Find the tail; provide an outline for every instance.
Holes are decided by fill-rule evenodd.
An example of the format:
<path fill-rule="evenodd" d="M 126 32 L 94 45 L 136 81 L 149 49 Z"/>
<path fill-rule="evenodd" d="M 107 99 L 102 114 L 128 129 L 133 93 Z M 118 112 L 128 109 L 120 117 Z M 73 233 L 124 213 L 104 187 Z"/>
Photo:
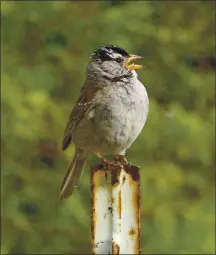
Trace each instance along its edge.
<path fill-rule="evenodd" d="M 82 176 L 87 160 L 87 157 L 85 157 L 81 156 L 79 151 L 76 151 L 76 152 L 72 160 L 69 165 L 65 175 L 63 179 L 62 184 L 60 190 L 60 195 L 59 199 L 61 200 L 67 198 L 73 194 L 74 188 L 78 186 Z"/>

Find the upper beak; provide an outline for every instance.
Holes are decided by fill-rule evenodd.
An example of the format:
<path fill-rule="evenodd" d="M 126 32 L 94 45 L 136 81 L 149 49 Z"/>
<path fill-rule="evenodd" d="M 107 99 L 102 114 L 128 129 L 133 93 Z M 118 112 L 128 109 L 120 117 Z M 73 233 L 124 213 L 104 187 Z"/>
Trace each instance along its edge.
<path fill-rule="evenodd" d="M 137 65 L 133 63 L 130 62 L 137 60 L 138 59 L 143 59 L 146 57 L 143 57 L 135 55 L 130 55 L 125 64 L 125 67 L 130 70 L 136 70 L 140 69 L 144 67 L 143 65 Z"/>

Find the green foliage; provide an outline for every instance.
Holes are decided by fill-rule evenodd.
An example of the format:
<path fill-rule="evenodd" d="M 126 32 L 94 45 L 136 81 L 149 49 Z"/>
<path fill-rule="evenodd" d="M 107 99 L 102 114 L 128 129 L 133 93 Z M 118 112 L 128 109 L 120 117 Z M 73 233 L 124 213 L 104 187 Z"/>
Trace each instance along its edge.
<path fill-rule="evenodd" d="M 1 93 L 2 125 L 1 131 L 2 139 L 2 254 L 52 254 L 90 253 L 90 205 L 89 164 L 84 174 L 81 185 L 70 200 L 63 202 L 58 202 L 59 188 L 66 167 L 74 152 L 73 146 L 63 153 L 60 148 L 65 124 L 85 79 L 85 70 L 90 52 L 103 44 L 117 44 L 132 53 L 145 56 L 146 69 L 138 72 L 140 79 L 146 86 L 150 99 L 150 112 L 145 128 L 134 144 L 128 151 L 127 156 L 132 163 L 141 166 L 141 237 L 142 253 L 147 254 L 161 253 L 168 254 L 215 254 L 215 244 L 214 227 L 215 223 L 214 176 L 214 125 L 215 111 L 214 84 L 215 74 L 210 67 L 203 68 L 190 66 L 186 60 L 192 56 L 201 57 L 214 55 L 214 21 L 215 17 L 213 1 L 121 1 L 49 1 L 45 2 L 35 1 L 22 2 L 4 1 L 2 5 L 2 89 Z M 95 163 L 98 159 L 92 158 L 89 163 Z"/>

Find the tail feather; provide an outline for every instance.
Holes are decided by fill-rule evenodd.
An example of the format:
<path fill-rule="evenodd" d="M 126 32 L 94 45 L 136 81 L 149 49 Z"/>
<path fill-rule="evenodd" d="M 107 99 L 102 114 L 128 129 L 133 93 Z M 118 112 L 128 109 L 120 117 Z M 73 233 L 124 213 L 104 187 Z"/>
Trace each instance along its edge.
<path fill-rule="evenodd" d="M 78 186 L 82 176 L 83 171 L 87 161 L 87 157 L 81 157 L 80 159 L 80 155 L 76 152 L 72 160 L 69 165 L 65 175 L 63 179 L 62 184 L 60 190 L 60 195 L 59 199 L 61 200 L 67 198 L 73 194 L 74 188 Z"/>

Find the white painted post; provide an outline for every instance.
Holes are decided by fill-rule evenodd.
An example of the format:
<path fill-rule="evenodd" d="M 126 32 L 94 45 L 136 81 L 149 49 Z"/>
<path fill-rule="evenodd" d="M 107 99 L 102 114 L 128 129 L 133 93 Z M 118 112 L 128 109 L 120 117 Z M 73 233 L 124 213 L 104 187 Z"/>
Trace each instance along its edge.
<path fill-rule="evenodd" d="M 115 167 L 117 168 L 108 169 L 105 175 L 105 171 L 101 165 L 92 167 L 91 176 L 92 198 L 92 216 L 91 220 L 92 228 L 92 254 L 140 254 L 140 181 L 139 168 L 133 166 Z M 104 178 L 106 174 L 108 178 Z"/>

